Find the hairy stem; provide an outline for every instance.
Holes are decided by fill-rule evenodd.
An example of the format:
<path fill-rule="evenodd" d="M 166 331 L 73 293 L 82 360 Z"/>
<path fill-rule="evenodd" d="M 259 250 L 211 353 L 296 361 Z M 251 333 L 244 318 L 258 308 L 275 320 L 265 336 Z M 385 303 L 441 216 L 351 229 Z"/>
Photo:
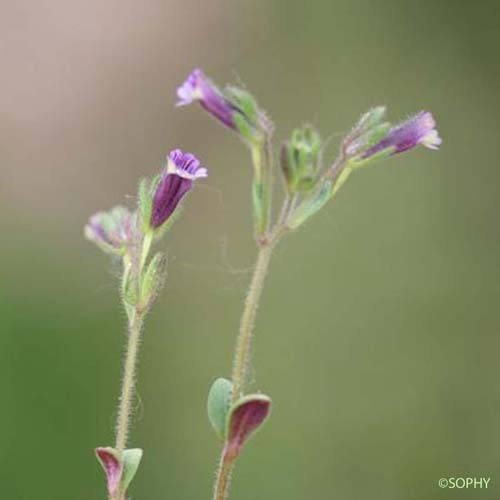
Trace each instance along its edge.
<path fill-rule="evenodd" d="M 230 481 L 231 481 L 231 475 L 234 464 L 234 457 L 229 456 L 226 445 L 224 446 L 221 455 L 219 468 L 217 472 L 217 476 L 216 481 L 214 488 L 214 493 L 213 500 L 226 500 L 228 497 Z"/>
<path fill-rule="evenodd" d="M 115 447 L 118 452 L 122 452 L 126 448 L 129 431 L 132 408 L 131 409 L 134 393 L 136 365 L 141 332 L 143 323 L 143 314 L 137 310 L 134 310 L 129 320 L 129 335 L 124 367 L 120 400 L 116 428 L 116 442 Z"/>
<path fill-rule="evenodd" d="M 243 312 L 240 323 L 240 327 L 235 350 L 232 375 L 233 388 L 232 395 L 232 403 L 235 403 L 241 396 L 246 381 L 251 345 L 252 334 L 256 315 L 263 287 L 274 245 L 269 243 L 260 247 L 249 290 L 246 298 Z"/>

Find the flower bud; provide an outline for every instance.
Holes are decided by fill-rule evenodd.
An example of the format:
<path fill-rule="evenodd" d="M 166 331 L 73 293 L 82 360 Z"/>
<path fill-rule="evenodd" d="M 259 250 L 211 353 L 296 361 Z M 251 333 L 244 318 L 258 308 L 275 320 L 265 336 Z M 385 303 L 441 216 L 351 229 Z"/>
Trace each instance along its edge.
<path fill-rule="evenodd" d="M 281 151 L 281 167 L 289 192 L 292 193 L 299 191 L 305 192 L 310 190 L 316 185 L 316 175 L 318 170 L 321 150 L 321 140 L 319 134 L 310 126 L 307 125 L 293 131 L 291 140 L 284 144 Z"/>
<path fill-rule="evenodd" d="M 137 235 L 136 224 L 136 215 L 132 213 L 126 208 L 121 206 L 117 206 L 108 212 L 98 212 L 90 218 L 89 222 L 85 227 L 84 231 L 87 238 L 95 243 L 103 250 L 108 253 L 116 255 L 123 255 L 129 245 L 133 242 Z"/>
<path fill-rule="evenodd" d="M 177 91 L 178 100 L 176 106 L 184 106 L 196 101 L 207 111 L 226 126 L 240 133 L 243 138 L 251 143 L 262 141 L 264 132 L 270 132 L 272 125 L 265 115 L 259 108 L 253 96 L 244 90 L 237 87 L 228 86 L 223 93 L 204 73 L 201 69 L 194 69 Z"/>
<path fill-rule="evenodd" d="M 371 158 L 375 154 L 387 149 L 393 148 L 392 154 L 397 154 L 414 148 L 421 145 L 434 150 L 438 149 L 442 141 L 437 132 L 435 119 L 430 112 L 422 112 L 390 130 L 385 138 L 384 138 L 364 152 L 362 156 L 363 159 Z"/>

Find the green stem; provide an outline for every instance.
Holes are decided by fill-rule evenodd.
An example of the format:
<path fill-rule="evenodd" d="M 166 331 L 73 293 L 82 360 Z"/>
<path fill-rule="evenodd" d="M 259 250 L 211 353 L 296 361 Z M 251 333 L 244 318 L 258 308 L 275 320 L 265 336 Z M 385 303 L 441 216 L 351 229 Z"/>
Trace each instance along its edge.
<path fill-rule="evenodd" d="M 216 482 L 214 488 L 214 493 L 213 500 L 225 500 L 228 498 L 231 475 L 234 464 L 234 458 L 229 456 L 229 455 L 225 446 L 222 451 L 219 468 L 217 474 Z"/>
<path fill-rule="evenodd" d="M 269 243 L 260 247 L 249 290 L 246 298 L 243 312 L 240 323 L 240 327 L 235 350 L 232 375 L 233 388 L 232 395 L 232 403 L 235 403 L 240 397 L 244 388 L 248 367 L 250 352 L 252 335 L 258 306 L 274 245 L 273 243 Z"/>
<path fill-rule="evenodd" d="M 144 237 L 141 252 L 140 263 L 138 272 L 139 276 L 145 264 L 150 251 L 154 235 L 152 231 L 147 231 Z"/>
<path fill-rule="evenodd" d="M 136 365 L 141 332 L 143 323 L 143 314 L 136 310 L 131 315 L 129 322 L 129 331 L 128 342 L 123 373 L 122 386 L 116 428 L 116 442 L 115 447 L 118 452 L 122 452 L 126 448 L 130 424 L 131 409 L 134 394 Z"/>

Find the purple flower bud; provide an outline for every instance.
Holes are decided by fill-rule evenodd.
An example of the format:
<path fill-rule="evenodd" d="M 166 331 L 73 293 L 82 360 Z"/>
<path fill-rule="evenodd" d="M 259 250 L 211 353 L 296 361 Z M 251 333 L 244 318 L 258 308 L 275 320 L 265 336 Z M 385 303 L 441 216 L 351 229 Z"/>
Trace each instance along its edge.
<path fill-rule="evenodd" d="M 165 223 L 174 212 L 182 199 L 191 188 L 195 179 L 207 177 L 207 169 L 200 166 L 199 160 L 193 155 L 189 153 L 185 153 L 179 149 L 175 149 L 168 154 L 166 167 L 154 194 L 150 225 L 153 229 L 157 229 Z"/>
<path fill-rule="evenodd" d="M 89 222 L 85 227 L 85 234 L 88 239 L 94 242 L 104 250 L 110 253 L 121 253 L 125 248 L 133 239 L 136 232 L 136 219 L 135 214 L 131 213 L 126 207 L 118 206 L 107 212 L 98 212 L 90 218 Z"/>
<path fill-rule="evenodd" d="M 238 110 L 206 76 L 201 69 L 194 69 L 181 86 L 177 90 L 178 101 L 176 106 L 184 106 L 190 104 L 195 101 L 199 101 L 201 106 L 227 126 L 232 129 L 236 130 L 236 125 L 233 116 Z"/>
<path fill-rule="evenodd" d="M 394 148 L 394 154 L 400 153 L 414 148 L 420 144 L 430 149 L 438 149 L 442 141 L 435 128 L 436 124 L 434 117 L 430 112 L 422 112 L 397 126 L 391 129 L 387 137 L 369 149 L 363 154 L 363 158 L 369 157 L 383 150 L 390 148 Z"/>

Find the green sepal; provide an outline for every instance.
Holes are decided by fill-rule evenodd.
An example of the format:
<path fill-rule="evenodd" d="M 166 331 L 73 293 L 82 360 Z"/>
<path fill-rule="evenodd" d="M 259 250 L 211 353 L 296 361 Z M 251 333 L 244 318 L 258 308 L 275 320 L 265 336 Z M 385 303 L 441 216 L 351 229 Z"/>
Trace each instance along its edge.
<path fill-rule="evenodd" d="M 253 143 L 257 141 L 255 134 L 255 129 L 250 124 L 244 116 L 236 112 L 233 116 L 233 120 L 235 124 L 238 131 L 242 137 L 250 143 Z"/>
<path fill-rule="evenodd" d="M 122 458 L 123 468 L 120 483 L 120 487 L 121 491 L 125 492 L 128 488 L 137 471 L 141 461 L 143 454 L 143 449 L 128 449 L 124 450 Z"/>
<path fill-rule="evenodd" d="M 165 278 L 165 274 L 166 256 L 158 251 L 148 264 L 142 276 L 140 294 L 142 306 L 144 308 L 149 307 L 161 288 Z"/>
<path fill-rule="evenodd" d="M 332 191 L 331 195 L 333 198 L 347 180 L 353 170 L 349 163 L 344 168 L 336 178 L 332 187 Z"/>
<path fill-rule="evenodd" d="M 386 138 L 390 131 L 392 126 L 389 122 L 385 122 L 380 124 L 373 127 L 361 135 L 348 146 L 347 150 L 347 154 L 352 155 L 357 155 L 366 151 L 377 144 L 381 141 Z"/>
<path fill-rule="evenodd" d="M 363 115 L 361 117 L 355 127 L 354 130 L 357 136 L 367 131 L 371 128 L 379 124 L 384 117 L 386 113 L 386 106 L 378 106 L 371 109 Z"/>
<path fill-rule="evenodd" d="M 217 434 L 222 440 L 225 439 L 226 425 L 226 421 L 227 415 L 230 405 L 231 396 L 233 387 L 233 383 L 225 378 L 217 378 L 210 388 L 207 400 L 207 409 L 208 417 L 212 426 Z"/>
<path fill-rule="evenodd" d="M 229 101 L 240 111 L 250 124 L 256 126 L 258 123 L 259 110 L 258 105 L 254 97 L 246 91 L 238 87 L 232 86 L 226 86 L 225 93 Z"/>
<path fill-rule="evenodd" d="M 138 206 L 138 211 L 140 215 L 140 221 L 144 232 L 150 230 L 150 222 L 152 211 L 154 196 L 162 177 L 162 174 L 156 174 L 151 180 L 146 178 L 142 179 L 139 184 L 137 200 Z"/>
<path fill-rule="evenodd" d="M 266 233 L 268 224 L 268 202 L 267 195 L 268 195 L 265 183 L 255 178 L 252 184 L 252 196 L 254 212 L 254 216 L 257 235 L 260 237 Z"/>
<path fill-rule="evenodd" d="M 348 166 L 354 170 L 368 166 L 371 164 L 381 160 L 386 159 L 393 155 L 396 150 L 396 147 L 389 147 L 378 152 L 366 158 L 361 157 L 350 159 Z"/>
<path fill-rule="evenodd" d="M 297 185 L 297 191 L 299 191 L 303 193 L 311 191 L 315 186 L 317 182 L 317 178 L 315 177 L 305 177 L 300 179 Z"/>
<path fill-rule="evenodd" d="M 138 210 L 141 217 L 141 222 L 144 223 L 144 221 L 149 221 L 150 219 L 152 208 L 152 198 L 150 195 L 150 182 L 148 178 L 144 178 L 140 180 L 138 190 L 138 194 L 137 198 Z"/>
<path fill-rule="evenodd" d="M 139 301 L 139 292 L 136 280 L 131 270 L 131 265 L 126 265 L 124 269 L 121 286 L 122 298 L 126 306 L 135 306 Z"/>
<path fill-rule="evenodd" d="M 291 229 L 295 229 L 316 213 L 329 201 L 332 196 L 332 182 L 328 180 L 323 182 L 319 187 L 315 193 L 313 193 L 300 204 L 292 215 L 288 224 Z"/>
<path fill-rule="evenodd" d="M 295 163 L 291 155 L 290 144 L 289 142 L 285 142 L 282 146 L 280 154 L 280 164 L 287 188 L 290 193 L 294 193 L 296 186 L 296 170 Z"/>

